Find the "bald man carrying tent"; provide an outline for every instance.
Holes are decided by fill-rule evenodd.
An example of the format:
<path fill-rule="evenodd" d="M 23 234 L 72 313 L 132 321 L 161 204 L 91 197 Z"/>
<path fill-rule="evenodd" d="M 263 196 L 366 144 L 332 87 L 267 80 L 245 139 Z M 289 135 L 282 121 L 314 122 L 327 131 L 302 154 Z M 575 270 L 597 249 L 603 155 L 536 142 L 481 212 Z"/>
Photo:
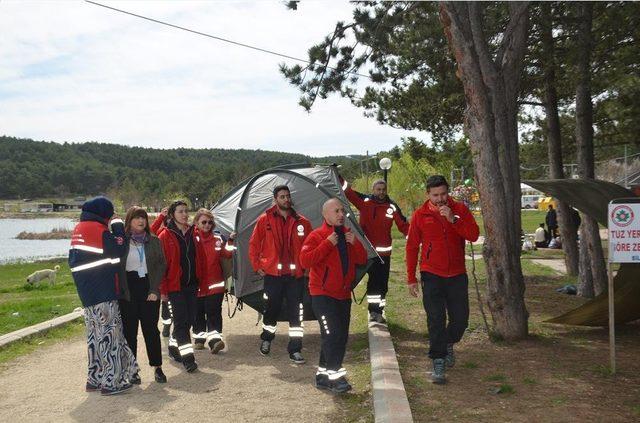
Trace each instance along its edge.
<path fill-rule="evenodd" d="M 315 385 L 318 389 L 328 390 L 335 393 L 343 393 L 350 390 L 351 386 L 346 379 L 346 370 L 342 367 L 349 330 L 351 303 L 351 285 L 356 276 L 356 265 L 364 265 L 367 261 L 367 252 L 355 235 L 345 225 L 345 211 L 343 203 L 338 198 L 331 198 L 323 204 L 322 213 L 324 220 L 323 225 L 312 231 L 304 242 L 300 254 L 300 265 L 309 270 L 309 289 L 312 300 L 312 307 L 320 325 L 322 343 Z"/>

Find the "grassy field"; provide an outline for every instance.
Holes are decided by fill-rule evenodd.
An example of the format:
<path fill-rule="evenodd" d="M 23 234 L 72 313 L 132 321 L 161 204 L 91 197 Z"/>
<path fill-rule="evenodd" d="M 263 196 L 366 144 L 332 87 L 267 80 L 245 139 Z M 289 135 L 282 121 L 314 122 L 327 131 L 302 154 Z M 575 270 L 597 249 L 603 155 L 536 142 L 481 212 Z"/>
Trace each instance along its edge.
<path fill-rule="evenodd" d="M 67 264 L 66 260 L 60 259 L 43 262 L 10 264 L 0 266 L 0 334 L 11 332 L 70 312 L 81 305 Z M 47 279 L 37 286 L 31 286 L 26 283 L 27 276 L 36 270 L 45 269 L 51 269 L 56 265 L 60 266 L 54 287 L 50 286 Z"/>
<path fill-rule="evenodd" d="M 471 314 L 468 331 L 456 348 L 458 361 L 455 368 L 447 372 L 449 384 L 442 386 L 429 384 L 428 333 L 421 299 L 410 297 L 407 292 L 404 259 L 404 239 L 394 240 L 394 254 L 391 269 L 390 290 L 387 299 L 387 315 L 403 378 L 415 421 L 581 421 L 637 421 L 640 417 L 640 365 L 636 355 L 640 349 L 639 324 L 631 324 L 617 328 L 617 347 L 618 375 L 612 376 L 608 369 L 608 333 L 606 328 L 584 328 L 545 324 L 544 320 L 581 305 L 585 300 L 555 292 L 556 288 L 568 283 L 575 283 L 575 278 L 559 275 L 549 267 L 536 265 L 526 258 L 522 260 L 525 283 L 530 335 L 527 339 L 516 342 L 490 342 L 484 327 L 471 274 L 469 292 Z M 484 297 L 486 276 L 483 262 L 480 258 L 476 263 L 480 292 Z M 491 324 L 489 311 L 484 307 Z M 469 260 L 466 269 L 472 269 Z"/>

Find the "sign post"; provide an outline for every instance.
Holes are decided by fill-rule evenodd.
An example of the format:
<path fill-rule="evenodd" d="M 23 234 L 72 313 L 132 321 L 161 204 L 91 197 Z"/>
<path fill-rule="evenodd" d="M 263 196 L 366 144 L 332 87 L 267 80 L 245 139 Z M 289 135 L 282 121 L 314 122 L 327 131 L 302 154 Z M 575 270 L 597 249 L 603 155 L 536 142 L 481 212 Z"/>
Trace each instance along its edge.
<path fill-rule="evenodd" d="M 640 198 L 622 198 L 613 200 L 609 203 L 608 212 L 609 251 L 608 256 L 608 296 L 610 359 L 610 370 L 614 375 L 616 371 L 615 348 L 615 324 L 613 272 L 612 263 L 640 263 Z"/>

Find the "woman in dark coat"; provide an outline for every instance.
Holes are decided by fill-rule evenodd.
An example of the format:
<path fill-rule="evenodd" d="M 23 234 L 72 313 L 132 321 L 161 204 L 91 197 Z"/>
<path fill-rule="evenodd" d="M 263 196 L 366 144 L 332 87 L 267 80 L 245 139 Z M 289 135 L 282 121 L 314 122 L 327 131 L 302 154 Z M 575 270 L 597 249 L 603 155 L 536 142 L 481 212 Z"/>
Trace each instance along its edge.
<path fill-rule="evenodd" d="M 150 367 L 154 367 L 154 379 L 160 383 L 165 383 L 167 379 L 162 370 L 162 362 L 160 333 L 158 329 L 158 322 L 160 302 L 160 296 L 159 287 L 166 268 L 165 259 L 160 241 L 157 237 L 150 232 L 147 212 L 141 207 L 133 206 L 128 210 L 125 220 L 125 232 L 127 238 L 125 260 L 122 260 L 119 273 L 120 293 L 120 307 L 125 337 L 133 353 L 137 358 L 137 346 L 138 326 L 141 325 Z M 142 383 L 140 377 L 137 373 L 131 381 L 134 385 Z"/>

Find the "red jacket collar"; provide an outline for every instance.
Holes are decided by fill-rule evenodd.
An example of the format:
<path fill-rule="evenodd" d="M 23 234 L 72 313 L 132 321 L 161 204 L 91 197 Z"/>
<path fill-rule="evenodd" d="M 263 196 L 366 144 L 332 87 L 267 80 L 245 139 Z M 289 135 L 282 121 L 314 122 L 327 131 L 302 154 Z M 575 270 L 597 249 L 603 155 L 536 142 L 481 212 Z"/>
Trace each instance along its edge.
<path fill-rule="evenodd" d="M 281 216 L 281 215 L 278 209 L 278 206 L 275 204 L 265 211 L 266 214 L 276 216 L 276 217 Z M 291 212 L 289 216 L 290 216 L 295 219 L 298 219 L 299 217 L 298 213 L 294 210 L 296 209 L 291 208 Z"/>

